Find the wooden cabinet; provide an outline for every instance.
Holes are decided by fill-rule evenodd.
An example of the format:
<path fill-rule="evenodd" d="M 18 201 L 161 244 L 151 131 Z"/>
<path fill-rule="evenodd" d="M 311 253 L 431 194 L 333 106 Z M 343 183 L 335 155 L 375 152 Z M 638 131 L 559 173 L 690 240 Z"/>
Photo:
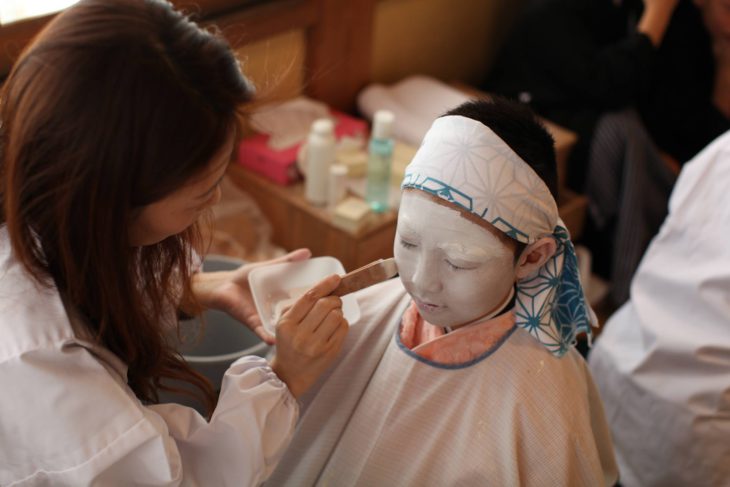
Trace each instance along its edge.
<path fill-rule="evenodd" d="M 374 214 L 372 219 L 355 233 L 336 226 L 333 222 L 330 212 L 323 208 L 312 206 L 305 200 L 303 183 L 286 186 L 280 186 L 241 166 L 234 164 L 229 168 L 228 175 L 238 187 L 249 194 L 258 204 L 261 210 L 271 223 L 273 230 L 272 241 L 288 250 L 304 247 L 311 249 L 314 256 L 330 255 L 340 259 L 346 270 L 350 271 L 375 260 L 392 256 L 397 214 L 394 209 L 382 214 Z"/>

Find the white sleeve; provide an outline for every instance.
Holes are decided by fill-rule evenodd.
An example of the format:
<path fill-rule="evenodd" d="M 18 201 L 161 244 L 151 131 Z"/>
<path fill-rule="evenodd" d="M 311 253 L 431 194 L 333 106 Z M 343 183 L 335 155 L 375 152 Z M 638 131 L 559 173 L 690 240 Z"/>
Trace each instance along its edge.
<path fill-rule="evenodd" d="M 229 368 L 224 377 L 218 404 L 209 423 L 193 409 L 175 404 L 154 405 L 148 408 L 164 420 L 181 458 L 184 485 L 259 485 L 270 475 L 291 439 L 298 417 L 298 406 L 295 399 L 262 358 L 250 356 L 238 360 Z"/>
<path fill-rule="evenodd" d="M 225 374 L 219 402 L 209 423 L 193 409 L 175 403 L 144 407 L 120 378 L 83 347 L 69 347 L 61 351 L 39 351 L 0 364 L 0 382 L 4 382 L 3 377 L 12 378 L 14 394 L 5 401 L 0 401 L 0 431 L 10 431 L 10 441 L 15 447 L 6 452 L 0 447 L 0 458 L 11 462 L 7 468 L 0 460 L 0 484 L 16 486 L 37 485 L 72 486 L 82 485 L 215 486 L 240 486 L 259 485 L 270 474 L 291 439 L 299 413 L 299 406 L 284 384 L 278 379 L 265 360 L 259 357 L 244 357 L 233 364 Z"/>

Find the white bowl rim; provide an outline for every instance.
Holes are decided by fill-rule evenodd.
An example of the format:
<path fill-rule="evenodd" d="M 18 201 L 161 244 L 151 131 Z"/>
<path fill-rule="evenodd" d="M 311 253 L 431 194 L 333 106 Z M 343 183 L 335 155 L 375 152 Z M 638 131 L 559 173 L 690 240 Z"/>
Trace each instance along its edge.
<path fill-rule="evenodd" d="M 188 362 L 195 363 L 207 363 L 230 362 L 247 355 L 254 355 L 258 352 L 262 351 L 269 347 L 269 345 L 262 341 L 246 349 L 226 354 L 216 355 L 191 355 L 183 354 L 184 359 Z"/>
<path fill-rule="evenodd" d="M 332 264 L 335 273 L 342 275 L 346 273 L 345 269 L 341 261 L 336 257 L 329 255 L 323 255 L 321 256 L 315 256 L 301 261 L 291 262 L 281 262 L 269 265 L 254 268 L 248 275 L 248 280 L 255 307 L 260 316 L 264 330 L 271 334 L 275 334 L 275 325 L 270 322 L 269 319 L 262 316 L 263 302 L 259 286 L 257 284 L 262 275 L 266 275 L 286 267 L 295 265 L 302 266 L 311 266 L 318 262 L 326 262 Z M 356 318 L 353 323 L 359 320 L 360 316 L 359 306 L 356 301 L 350 304 L 358 312 L 354 313 Z M 321 278 L 327 277 L 325 273 Z M 349 296 L 348 301 L 353 300 Z M 315 281 L 310 285 L 315 285 Z"/>

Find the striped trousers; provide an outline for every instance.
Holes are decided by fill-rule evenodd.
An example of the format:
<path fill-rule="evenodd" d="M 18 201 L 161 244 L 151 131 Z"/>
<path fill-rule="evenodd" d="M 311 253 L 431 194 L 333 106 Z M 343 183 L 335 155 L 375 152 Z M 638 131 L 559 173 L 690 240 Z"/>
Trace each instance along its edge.
<path fill-rule="evenodd" d="M 598 122 L 590 146 L 585 192 L 589 202 L 589 216 L 600 236 L 611 240 L 608 246 L 612 255 L 594 255 L 594 260 L 609 259 L 610 279 L 610 298 L 617 306 L 628 300 L 632 277 L 650 241 L 658 231 L 667 213 L 667 204 L 676 177 L 665 162 L 647 132 L 637 113 L 632 109 L 605 114 Z"/>

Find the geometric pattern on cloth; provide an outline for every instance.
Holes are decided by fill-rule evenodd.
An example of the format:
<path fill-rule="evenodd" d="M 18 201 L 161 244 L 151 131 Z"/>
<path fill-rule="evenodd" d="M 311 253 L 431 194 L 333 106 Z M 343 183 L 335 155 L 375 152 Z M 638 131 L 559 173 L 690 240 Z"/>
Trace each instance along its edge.
<path fill-rule="evenodd" d="M 490 129 L 478 121 L 459 116 L 438 117 L 424 137 L 422 144 L 406 170 L 402 187 L 417 187 L 456 204 L 495 225 L 513 238 L 524 243 L 532 243 L 543 235 L 550 234 L 557 223 L 558 213 L 557 205 L 544 181 L 503 141 Z"/>
<path fill-rule="evenodd" d="M 434 195 L 482 218 L 510 237 L 520 242 L 529 244 L 545 236 L 552 236 L 557 242 L 557 251 L 534 275 L 516 282 L 515 323 L 526 330 L 556 356 L 562 356 L 575 341 L 577 334 L 584 331 L 590 336 L 590 327 L 598 323 L 591 308 L 587 305 L 580 281 L 575 251 L 568 232 L 558 214 L 557 205 L 545 183 L 514 151 L 491 130 L 480 122 L 462 116 L 447 116 L 436 119 L 411 163 L 407 166 L 401 188 L 415 188 Z"/>
<path fill-rule="evenodd" d="M 557 250 L 554 256 L 532 277 L 517 282 L 514 312 L 517 326 L 525 329 L 552 353 L 559 357 L 565 354 L 571 345 L 575 344 L 577 333 L 584 332 L 591 336 L 591 325 L 596 322 L 595 316 L 586 302 L 580 280 L 575 252 L 567 230 L 560 221 L 554 233 L 557 244 Z"/>
<path fill-rule="evenodd" d="M 478 215 L 483 219 L 487 221 L 512 238 L 525 243 L 529 240 L 529 236 L 513 226 L 501 217 L 496 217 L 491 222 L 487 218 L 487 211 L 486 207 L 481 213 L 474 211 L 474 205 L 471 197 L 441 181 L 431 177 L 427 177 L 419 182 L 419 175 L 411 173 L 406 175 L 402 184 L 401 188 L 413 188 L 422 190 L 435 195 L 460 207 L 470 212 Z"/>

